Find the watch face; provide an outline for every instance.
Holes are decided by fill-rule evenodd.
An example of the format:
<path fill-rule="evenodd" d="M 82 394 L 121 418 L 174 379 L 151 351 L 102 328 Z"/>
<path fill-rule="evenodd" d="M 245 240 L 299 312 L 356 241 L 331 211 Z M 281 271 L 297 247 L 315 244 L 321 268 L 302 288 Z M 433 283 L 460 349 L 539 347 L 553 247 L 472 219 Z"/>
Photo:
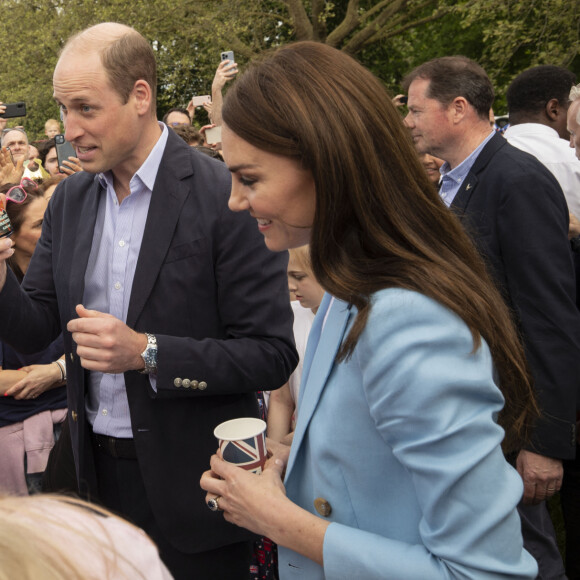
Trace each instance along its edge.
<path fill-rule="evenodd" d="M 157 344 L 155 336 L 147 334 L 148 344 L 145 350 L 141 355 L 146 367 L 145 371 L 151 371 L 156 369 L 157 365 Z"/>

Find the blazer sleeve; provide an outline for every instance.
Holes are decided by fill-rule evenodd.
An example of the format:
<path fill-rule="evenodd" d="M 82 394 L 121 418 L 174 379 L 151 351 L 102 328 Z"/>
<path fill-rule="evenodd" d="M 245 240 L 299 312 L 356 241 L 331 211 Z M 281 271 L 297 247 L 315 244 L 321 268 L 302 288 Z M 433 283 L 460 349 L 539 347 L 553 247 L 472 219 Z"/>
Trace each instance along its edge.
<path fill-rule="evenodd" d="M 485 342 L 474 354 L 471 334 L 463 322 L 441 306 L 422 296 L 402 291 L 398 299 L 389 301 L 379 299 L 373 306 L 369 321 L 356 349 L 371 418 L 385 443 L 408 473 L 419 505 L 418 541 L 412 543 L 336 523 L 329 524 L 324 541 L 324 573 L 328 579 L 364 578 L 369 579 L 396 578 L 410 580 L 459 578 L 463 579 L 536 578 L 536 562 L 524 549 L 516 506 L 522 495 L 521 479 L 504 459 L 500 446 L 504 433 L 494 420 L 503 404 L 503 397 L 493 382 L 491 357 Z M 391 498 L 381 503 L 381 482 L 369 483 L 377 517 L 389 518 L 390 509 L 406 510 Z"/>
<path fill-rule="evenodd" d="M 211 281 L 207 280 L 207 287 L 213 288 L 209 297 L 206 287 L 198 293 L 204 298 L 197 299 L 194 287 L 188 300 L 189 313 L 184 311 L 183 316 L 193 318 L 192 312 L 199 314 L 187 336 L 161 332 L 156 334 L 158 343 L 158 370 L 155 397 L 202 397 L 277 389 L 285 383 L 298 362 L 292 328 L 293 318 L 287 284 L 288 252 L 275 253 L 268 250 L 254 220 L 246 212 L 234 213 L 226 206 L 231 187 L 229 179 L 224 180 L 214 198 L 214 211 L 208 213 L 212 226 L 204 231 L 208 258 L 201 266 L 205 268 L 211 263 Z M 204 389 L 176 387 L 176 378 L 186 378 L 204 385 Z M 166 309 L 175 318 L 174 309 L 169 305 Z M 187 263 L 182 267 L 195 268 L 195 263 Z"/>

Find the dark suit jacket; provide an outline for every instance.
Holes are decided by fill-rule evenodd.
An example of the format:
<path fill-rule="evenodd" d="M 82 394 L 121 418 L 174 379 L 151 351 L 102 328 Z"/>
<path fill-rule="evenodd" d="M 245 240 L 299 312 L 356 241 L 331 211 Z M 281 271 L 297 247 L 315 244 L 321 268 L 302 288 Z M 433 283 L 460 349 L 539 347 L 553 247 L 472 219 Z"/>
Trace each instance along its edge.
<path fill-rule="evenodd" d="M 479 248 L 504 296 L 513 310 L 521 331 L 539 402 L 543 415 L 536 427 L 530 449 L 543 455 L 564 459 L 573 457 L 575 452 L 575 425 L 577 398 L 580 381 L 580 315 L 575 304 L 575 283 L 573 266 L 568 237 L 568 208 L 560 186 L 551 173 L 534 157 L 512 146 L 498 133 L 484 147 L 453 201 L 452 207 Z"/>
<path fill-rule="evenodd" d="M 232 181 L 224 164 L 194 151 L 171 131 L 153 190 L 126 321 L 131 328 L 156 334 L 158 342 L 157 392 L 151 388 L 149 377 L 134 371 L 124 373 L 138 460 L 152 509 L 165 536 L 182 552 L 198 552 L 249 538 L 248 532 L 228 523 L 207 508 L 198 482 L 217 446 L 212 430 L 219 422 L 241 416 L 257 416 L 256 390 L 276 389 L 285 383 L 297 363 L 286 275 L 287 253 L 273 254 L 267 249 L 254 221 L 247 213 L 235 214 L 226 207 Z M 0 335 L 18 349 L 39 350 L 63 330 L 67 360 L 69 408 L 71 415 L 71 433 L 81 493 L 90 494 L 95 492 L 95 475 L 85 413 L 85 397 L 88 373 L 80 365 L 70 333 L 66 332 L 66 323 L 75 316 L 75 305 L 82 302 L 85 276 L 99 199 L 105 193 L 94 174 L 80 173 L 66 179 L 57 190 L 46 213 L 43 232 L 23 285 L 25 294 L 10 275 L 0 297 Z M 205 390 L 174 386 L 176 377 L 206 382 Z"/>

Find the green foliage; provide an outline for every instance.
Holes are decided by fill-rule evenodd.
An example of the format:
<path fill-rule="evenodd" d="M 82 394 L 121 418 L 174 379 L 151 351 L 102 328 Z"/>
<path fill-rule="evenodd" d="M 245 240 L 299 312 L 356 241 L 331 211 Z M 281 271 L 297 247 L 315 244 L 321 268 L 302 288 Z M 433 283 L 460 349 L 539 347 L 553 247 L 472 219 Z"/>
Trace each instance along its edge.
<path fill-rule="evenodd" d="M 52 98 L 52 73 L 60 50 L 69 36 L 97 22 L 116 21 L 133 26 L 149 39 L 157 55 L 159 73 L 158 88 L 158 110 L 160 118 L 169 107 L 185 105 L 193 94 L 209 94 L 221 51 L 233 50 L 241 69 L 253 57 L 268 48 L 296 40 L 310 39 L 328 43 L 353 55 L 372 70 L 395 93 L 404 74 L 418 64 L 433 57 L 451 54 L 464 54 L 480 62 L 488 72 L 498 91 L 500 109 L 506 86 L 518 72 L 535 64 L 552 63 L 567 66 L 576 73 L 580 72 L 578 29 L 580 0 L 184 0 L 77 0 L 73 3 L 62 0 L 1 0 L 0 39 L 0 100 L 5 102 L 26 101 L 29 114 L 24 123 L 33 137 L 41 138 L 45 119 L 59 115 Z M 207 119 L 200 113 L 199 124 Z M 11 124 L 24 122 L 17 119 Z"/>

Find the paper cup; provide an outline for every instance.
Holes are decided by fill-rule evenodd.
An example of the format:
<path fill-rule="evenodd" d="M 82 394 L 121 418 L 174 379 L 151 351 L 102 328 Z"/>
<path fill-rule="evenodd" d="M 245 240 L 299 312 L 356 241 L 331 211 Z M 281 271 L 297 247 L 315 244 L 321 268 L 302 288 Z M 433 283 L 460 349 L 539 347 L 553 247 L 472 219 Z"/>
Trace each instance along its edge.
<path fill-rule="evenodd" d="M 262 420 L 255 418 L 239 418 L 223 422 L 215 428 L 214 435 L 218 440 L 223 459 L 228 462 L 235 464 L 247 470 L 257 474 L 261 473 L 267 458 L 265 439 L 266 423 Z"/>

